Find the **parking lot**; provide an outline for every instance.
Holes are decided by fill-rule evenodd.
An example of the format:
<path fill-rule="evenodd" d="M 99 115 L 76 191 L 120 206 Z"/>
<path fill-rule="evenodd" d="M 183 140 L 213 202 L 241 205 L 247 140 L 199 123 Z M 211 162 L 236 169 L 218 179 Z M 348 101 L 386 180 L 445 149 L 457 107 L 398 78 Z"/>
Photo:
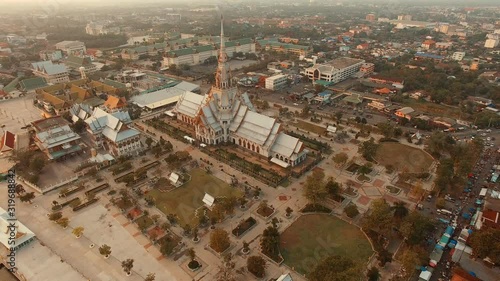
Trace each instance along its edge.
<path fill-rule="evenodd" d="M 2 128 L 6 131 L 9 131 L 15 134 L 20 133 L 24 131 L 23 127 L 31 122 L 42 118 L 40 110 L 33 105 L 33 93 L 25 96 L 0 102 L 0 124 L 4 125 L 6 126 Z"/>

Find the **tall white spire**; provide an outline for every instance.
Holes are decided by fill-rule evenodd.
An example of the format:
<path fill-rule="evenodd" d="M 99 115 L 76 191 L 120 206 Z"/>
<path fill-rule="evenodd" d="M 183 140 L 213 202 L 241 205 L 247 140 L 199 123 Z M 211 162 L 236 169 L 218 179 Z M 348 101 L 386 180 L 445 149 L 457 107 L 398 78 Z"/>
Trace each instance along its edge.
<path fill-rule="evenodd" d="M 223 27 L 224 23 L 223 17 L 221 14 L 221 29 L 220 40 L 221 38 L 220 46 L 217 71 L 215 78 L 216 82 L 215 85 L 217 88 L 224 89 L 231 87 L 231 78 L 229 64 L 226 62 L 228 61 L 226 52 L 225 51 L 225 44 L 224 31 Z"/>

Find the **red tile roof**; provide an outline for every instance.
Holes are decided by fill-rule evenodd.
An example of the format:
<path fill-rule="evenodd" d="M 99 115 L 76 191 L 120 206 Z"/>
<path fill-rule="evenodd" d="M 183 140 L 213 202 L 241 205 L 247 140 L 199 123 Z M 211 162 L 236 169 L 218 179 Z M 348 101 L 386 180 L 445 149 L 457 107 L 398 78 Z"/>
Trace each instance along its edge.
<path fill-rule="evenodd" d="M 452 272 L 454 273 L 451 279 L 451 281 L 482 281 L 482 280 L 478 278 L 471 275 L 463 269 L 461 268 L 457 268 Z"/>
<path fill-rule="evenodd" d="M 0 145 L 0 152 L 4 152 L 9 151 L 14 149 L 15 145 L 15 135 L 12 133 L 8 131 L 6 131 L 3 136 Z"/>
<path fill-rule="evenodd" d="M 500 212 L 489 210 L 485 210 L 484 212 L 483 210 L 482 219 L 483 223 L 489 226 L 497 228 L 500 228 Z"/>
<path fill-rule="evenodd" d="M 394 78 L 381 76 L 379 75 L 374 75 L 370 77 L 370 79 L 375 80 L 380 80 L 388 82 L 401 83 L 405 82 L 404 81 L 403 79 Z"/>

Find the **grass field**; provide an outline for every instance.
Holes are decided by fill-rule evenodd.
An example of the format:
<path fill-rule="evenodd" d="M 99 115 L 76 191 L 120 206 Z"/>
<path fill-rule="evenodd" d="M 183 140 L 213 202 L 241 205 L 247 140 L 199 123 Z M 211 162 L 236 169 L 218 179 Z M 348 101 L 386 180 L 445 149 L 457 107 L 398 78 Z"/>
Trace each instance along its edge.
<path fill-rule="evenodd" d="M 297 123 L 294 122 L 290 123 L 292 125 L 301 129 L 306 130 L 313 133 L 320 135 L 322 135 L 326 132 L 326 128 L 307 122 L 297 119 Z"/>
<path fill-rule="evenodd" d="M 194 226 L 197 221 L 194 218 L 195 210 L 203 205 L 202 200 L 206 192 L 207 193 L 215 197 L 227 196 L 241 196 L 241 191 L 230 187 L 228 184 L 214 176 L 206 173 L 203 169 L 194 169 L 190 171 L 191 180 L 182 186 L 172 191 L 166 192 L 161 192 L 155 189 L 149 192 L 148 195 L 152 196 L 156 201 L 157 208 L 167 215 L 171 213 L 178 214 L 180 225 L 191 224 Z"/>
<path fill-rule="evenodd" d="M 416 173 L 427 172 L 434 160 L 429 154 L 425 152 L 420 149 L 412 147 L 398 143 L 392 142 L 386 142 L 380 144 L 375 158 L 380 165 L 384 166 L 391 165 L 396 168 L 400 171 L 403 171 L 403 169 L 407 169 L 407 172 Z"/>
<path fill-rule="evenodd" d="M 288 228 L 282 233 L 280 239 L 281 243 L 280 248 L 286 264 L 302 274 L 306 274 L 322 259 L 330 255 L 339 255 L 348 257 L 361 263 L 366 263 L 368 259 L 373 253 L 370 243 L 364 235 L 358 228 L 330 215 L 318 214 L 301 216 Z"/>

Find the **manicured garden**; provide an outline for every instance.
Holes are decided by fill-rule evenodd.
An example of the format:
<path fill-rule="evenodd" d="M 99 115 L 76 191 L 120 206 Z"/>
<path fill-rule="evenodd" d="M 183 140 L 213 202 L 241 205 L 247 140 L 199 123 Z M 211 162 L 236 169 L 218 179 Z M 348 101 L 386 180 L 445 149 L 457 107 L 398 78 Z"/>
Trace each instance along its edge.
<path fill-rule="evenodd" d="M 204 205 L 203 204 L 202 200 L 206 192 L 207 193 L 215 197 L 239 197 L 242 195 L 240 190 L 235 189 L 231 187 L 225 182 L 201 169 L 194 169 L 189 172 L 192 179 L 180 187 L 169 192 L 162 192 L 156 189 L 149 191 L 147 196 L 151 196 L 155 201 L 156 207 L 161 210 L 164 214 L 176 214 L 181 225 L 190 224 L 194 226 L 198 222 L 195 218 L 195 210 Z"/>
<path fill-rule="evenodd" d="M 405 145 L 400 143 L 390 142 L 384 142 L 379 144 L 375 158 L 380 165 L 384 166 L 401 167 L 405 167 L 409 173 L 420 173 L 428 171 L 434 160 L 429 154 L 420 149 Z"/>
<path fill-rule="evenodd" d="M 314 214 L 310 215 L 304 215 L 299 218 L 281 234 L 280 243 L 281 253 L 285 260 L 286 264 L 302 274 L 306 274 L 323 258 L 329 255 L 339 255 L 348 257 L 360 263 L 366 263 L 373 252 L 370 243 L 363 233 L 357 227 L 332 216 L 321 214 Z"/>

